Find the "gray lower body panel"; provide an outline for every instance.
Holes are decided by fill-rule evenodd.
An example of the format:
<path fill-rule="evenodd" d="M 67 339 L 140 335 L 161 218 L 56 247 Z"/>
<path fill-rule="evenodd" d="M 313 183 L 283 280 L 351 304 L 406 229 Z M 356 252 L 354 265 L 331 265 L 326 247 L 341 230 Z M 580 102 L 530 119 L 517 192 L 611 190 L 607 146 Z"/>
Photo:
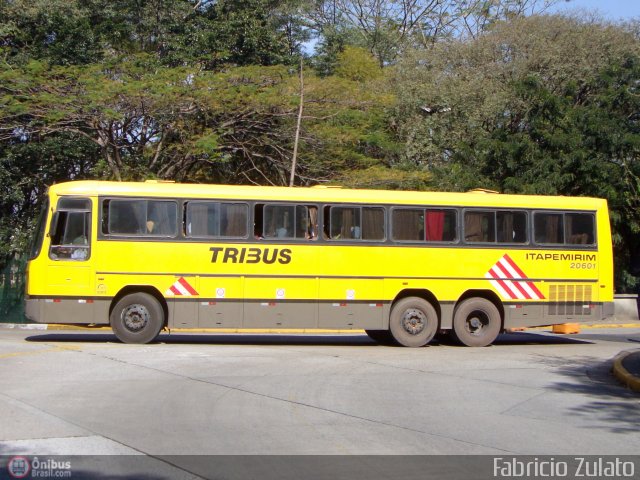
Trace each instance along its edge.
<path fill-rule="evenodd" d="M 81 325 L 88 324 L 109 324 L 109 310 L 111 303 L 111 299 L 59 299 L 27 298 L 25 301 L 25 313 L 27 318 L 32 321 L 38 323 L 46 323 L 77 324 Z"/>
<path fill-rule="evenodd" d="M 612 307 L 613 302 L 596 303 L 576 302 L 552 302 L 543 304 L 504 304 L 505 313 L 504 328 L 516 328 L 521 327 L 551 325 L 575 322 L 596 321 L 602 320 L 611 315 L 607 313 Z"/>
<path fill-rule="evenodd" d="M 254 301 L 230 300 L 201 300 L 178 300 L 170 301 L 170 318 L 169 327 L 174 328 L 239 328 L 262 329 L 383 329 L 388 327 L 388 319 L 385 326 L 389 303 L 341 302 L 291 301 L 258 300 Z"/>
<path fill-rule="evenodd" d="M 318 329 L 360 329 L 375 330 L 388 328 L 390 302 L 353 302 L 281 301 L 258 301 L 193 299 L 189 300 L 169 300 L 169 327 L 174 328 L 261 328 Z M 572 302 L 554 302 L 541 304 L 504 304 L 504 328 L 511 328 L 548 325 L 584 321 L 597 321 L 611 316 L 613 312 L 613 302 L 596 303 Z M 27 319 L 39 323 L 84 324 L 109 325 L 109 309 L 113 299 L 48 299 L 27 297 L 25 305 Z M 440 329 L 451 329 L 455 304 L 444 302 L 441 306 Z"/>

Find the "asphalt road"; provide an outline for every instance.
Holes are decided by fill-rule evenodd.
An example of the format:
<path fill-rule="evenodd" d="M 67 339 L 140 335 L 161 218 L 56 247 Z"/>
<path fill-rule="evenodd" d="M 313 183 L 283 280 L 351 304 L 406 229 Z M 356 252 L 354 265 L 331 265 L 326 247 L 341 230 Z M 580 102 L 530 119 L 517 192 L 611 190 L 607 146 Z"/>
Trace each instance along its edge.
<path fill-rule="evenodd" d="M 419 349 L 377 346 L 364 335 L 259 335 L 163 334 L 155 345 L 122 345 L 109 333 L 0 330 L 0 455 L 228 455 L 432 455 L 443 454 L 524 455 L 634 455 L 640 452 L 640 395 L 621 387 L 609 372 L 613 357 L 623 350 L 640 348 L 640 328 L 585 329 L 581 335 L 559 336 L 538 330 L 501 335 L 495 345 L 485 348 L 468 348 L 438 344 Z M 173 477 L 196 478 L 178 469 Z"/>

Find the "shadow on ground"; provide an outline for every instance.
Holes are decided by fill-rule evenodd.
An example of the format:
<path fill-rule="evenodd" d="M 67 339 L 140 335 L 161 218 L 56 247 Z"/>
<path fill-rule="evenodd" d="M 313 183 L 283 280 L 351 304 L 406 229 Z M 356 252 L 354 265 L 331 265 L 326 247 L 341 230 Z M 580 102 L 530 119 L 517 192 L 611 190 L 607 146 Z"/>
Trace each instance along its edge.
<path fill-rule="evenodd" d="M 593 420 L 592 428 L 604 429 L 616 433 L 637 433 L 640 428 L 640 395 L 630 390 L 618 382 L 612 373 L 613 359 L 604 361 L 600 358 L 587 356 L 577 357 L 565 357 L 542 355 L 535 355 L 534 360 L 551 368 L 554 372 L 566 377 L 566 381 L 556 382 L 546 387 L 554 391 L 573 394 L 588 397 L 587 401 L 569 409 L 569 413 Z"/>
<path fill-rule="evenodd" d="M 351 346 L 401 348 L 394 345 L 378 345 L 365 334 L 277 334 L 273 333 L 263 334 L 240 333 L 222 334 L 198 333 L 162 333 L 153 344 L 201 344 L 224 345 L 288 345 Z M 525 332 L 500 334 L 494 343 L 495 347 L 524 344 L 533 345 L 587 344 L 593 343 L 584 339 Z M 121 343 L 114 334 L 105 332 L 70 332 L 45 333 L 30 336 L 24 339 L 30 342 L 106 343 Z M 429 346 L 460 346 L 446 337 L 439 337 L 431 342 Z"/>
<path fill-rule="evenodd" d="M 343 335 L 299 334 L 191 334 L 179 333 L 177 334 L 161 334 L 156 341 L 149 344 L 187 344 L 202 345 L 206 344 L 217 345 L 295 345 L 354 346 L 373 347 L 378 346 L 364 334 Z M 28 336 L 25 340 L 31 342 L 108 343 L 121 343 L 114 334 L 104 333 L 68 333 L 52 333 Z"/>

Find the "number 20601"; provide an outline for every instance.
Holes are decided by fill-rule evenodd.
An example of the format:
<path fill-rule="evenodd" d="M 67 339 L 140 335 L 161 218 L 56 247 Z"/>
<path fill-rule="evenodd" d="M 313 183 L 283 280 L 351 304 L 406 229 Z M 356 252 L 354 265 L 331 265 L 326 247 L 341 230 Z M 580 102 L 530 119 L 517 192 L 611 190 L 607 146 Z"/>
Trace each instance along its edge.
<path fill-rule="evenodd" d="M 573 262 L 569 265 L 571 269 L 578 269 L 587 270 L 596 269 L 597 265 L 596 263 L 582 262 Z"/>

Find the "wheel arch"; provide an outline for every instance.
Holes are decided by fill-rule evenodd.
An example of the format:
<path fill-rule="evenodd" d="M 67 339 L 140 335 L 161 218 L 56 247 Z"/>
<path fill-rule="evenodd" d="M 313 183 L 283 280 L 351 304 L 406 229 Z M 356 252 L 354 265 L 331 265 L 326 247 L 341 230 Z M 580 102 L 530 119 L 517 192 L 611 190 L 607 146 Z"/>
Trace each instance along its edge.
<path fill-rule="evenodd" d="M 442 312 L 440 303 L 437 298 L 430 290 L 426 289 L 404 289 L 399 292 L 394 299 L 391 304 L 391 308 L 399 301 L 405 298 L 410 297 L 416 297 L 421 298 L 429 302 L 433 306 L 436 311 L 438 318 L 439 323 L 442 317 Z"/>
<path fill-rule="evenodd" d="M 158 289 L 150 285 L 128 285 L 120 290 L 112 300 L 109 309 L 109 318 L 115 306 L 121 299 L 127 295 L 137 293 L 146 293 L 156 298 L 162 307 L 164 315 L 164 327 L 168 326 L 169 318 L 169 310 L 167 302 L 165 298 Z"/>

